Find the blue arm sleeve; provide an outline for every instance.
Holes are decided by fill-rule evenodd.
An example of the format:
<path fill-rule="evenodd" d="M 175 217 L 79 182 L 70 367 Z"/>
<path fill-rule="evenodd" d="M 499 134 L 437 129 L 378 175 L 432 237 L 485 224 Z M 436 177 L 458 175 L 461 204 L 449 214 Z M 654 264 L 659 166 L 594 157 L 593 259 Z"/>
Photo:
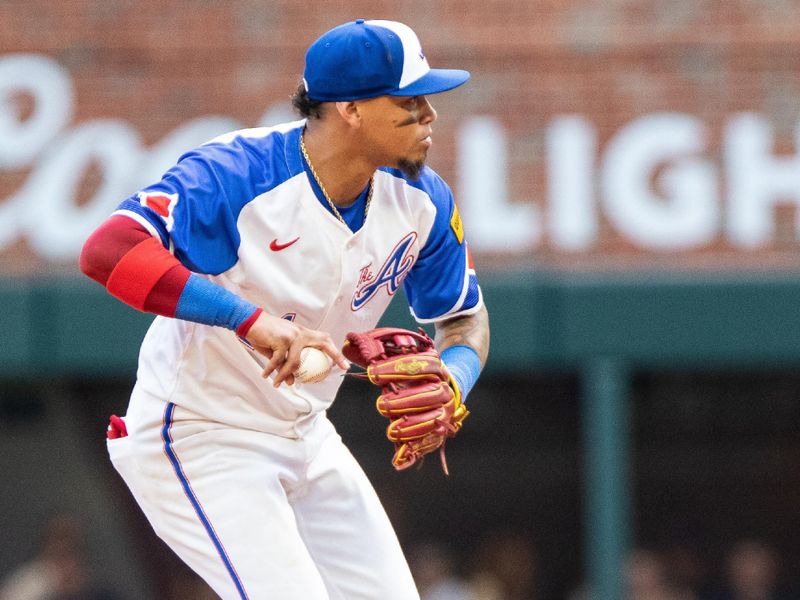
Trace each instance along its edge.
<path fill-rule="evenodd" d="M 455 380 L 461 393 L 462 401 L 465 400 L 477 380 L 481 369 L 480 360 L 475 350 L 469 346 L 463 345 L 458 345 L 447 348 L 441 352 L 440 356 L 443 362 Z"/>
<path fill-rule="evenodd" d="M 216 326 L 221 326 L 235 331 L 257 310 L 257 306 L 250 303 L 231 292 L 195 274 L 191 274 L 178 301 L 175 317 L 181 319 Z"/>

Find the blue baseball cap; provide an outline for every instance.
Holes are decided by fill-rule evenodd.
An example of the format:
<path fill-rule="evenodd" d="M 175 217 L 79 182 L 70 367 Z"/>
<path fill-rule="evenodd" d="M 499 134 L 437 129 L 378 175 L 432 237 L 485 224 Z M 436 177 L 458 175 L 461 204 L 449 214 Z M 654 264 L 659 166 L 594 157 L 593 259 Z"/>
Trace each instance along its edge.
<path fill-rule="evenodd" d="M 397 96 L 414 96 L 440 93 L 462 85 L 471 77 L 468 71 L 449 69 L 431 69 L 423 52 L 417 36 L 409 26 L 395 21 L 359 19 L 336 27 L 325 33 L 307 49 L 303 81 L 309 98 L 316 101 L 348 101 L 388 95 Z"/>

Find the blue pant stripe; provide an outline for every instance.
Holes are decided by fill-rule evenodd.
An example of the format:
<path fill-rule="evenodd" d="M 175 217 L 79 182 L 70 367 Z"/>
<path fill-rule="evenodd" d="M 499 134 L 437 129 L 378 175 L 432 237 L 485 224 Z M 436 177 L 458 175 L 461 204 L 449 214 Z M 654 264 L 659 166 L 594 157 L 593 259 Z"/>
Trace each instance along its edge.
<path fill-rule="evenodd" d="M 242 583 L 217 535 L 192 489 L 172 446 L 172 440 L 170 432 L 175 404 L 167 403 L 162 431 L 162 437 L 165 452 L 185 493 L 218 553 L 236 588 L 242 600 L 248 599 Z"/>

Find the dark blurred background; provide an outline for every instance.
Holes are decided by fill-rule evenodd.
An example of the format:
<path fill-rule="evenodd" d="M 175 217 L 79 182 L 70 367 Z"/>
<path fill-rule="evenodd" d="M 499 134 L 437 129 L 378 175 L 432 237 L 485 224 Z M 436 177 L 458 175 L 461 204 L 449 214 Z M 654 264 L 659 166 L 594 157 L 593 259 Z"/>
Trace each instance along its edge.
<path fill-rule="evenodd" d="M 800 324 L 799 320 L 800 140 L 800 3 L 789 0 L 611 0 L 330 2 L 83 0 L 3 0 L 0 4 L 0 445 L 0 532 L 0 600 L 85 598 L 173 600 L 214 596 L 157 540 L 106 458 L 104 433 L 109 413 L 124 414 L 139 343 L 152 317 L 126 309 L 78 273 L 76 260 L 84 238 L 123 198 L 155 179 L 184 151 L 224 131 L 291 120 L 288 98 L 300 81 L 305 47 L 328 28 L 355 17 L 403 20 L 418 32 L 431 65 L 469 69 L 473 78 L 467 87 L 431 99 L 439 114 L 429 164 L 450 182 L 462 214 L 493 325 L 491 360 L 468 402 L 473 413 L 460 436 L 447 445 L 448 478 L 432 456 L 418 471 L 393 472 L 383 419 L 373 411 L 373 389 L 347 380 L 330 415 L 373 481 L 394 521 L 425 600 L 775 600 L 800 598 Z M 384 322 L 412 325 L 399 297 Z"/>

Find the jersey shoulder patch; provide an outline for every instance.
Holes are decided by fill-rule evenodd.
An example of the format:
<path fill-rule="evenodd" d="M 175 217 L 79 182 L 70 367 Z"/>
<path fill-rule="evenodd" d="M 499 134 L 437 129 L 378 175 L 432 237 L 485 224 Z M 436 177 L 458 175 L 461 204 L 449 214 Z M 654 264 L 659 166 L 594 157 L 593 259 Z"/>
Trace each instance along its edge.
<path fill-rule="evenodd" d="M 452 215 L 450 219 L 450 226 L 460 246 L 463 242 L 464 238 L 464 234 L 462 221 L 456 204 L 453 202 L 453 210 Z"/>

